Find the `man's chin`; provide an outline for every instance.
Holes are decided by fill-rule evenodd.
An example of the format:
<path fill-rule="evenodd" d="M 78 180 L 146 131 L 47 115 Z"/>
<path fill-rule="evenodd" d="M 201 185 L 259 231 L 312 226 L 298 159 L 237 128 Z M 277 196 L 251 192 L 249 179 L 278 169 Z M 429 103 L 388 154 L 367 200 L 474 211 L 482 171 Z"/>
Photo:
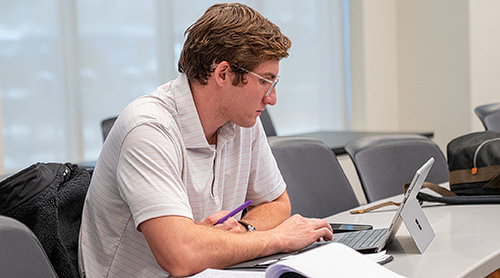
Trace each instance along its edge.
<path fill-rule="evenodd" d="M 255 126 L 257 119 L 252 120 L 254 121 L 244 121 L 232 122 L 238 126 L 246 128 L 250 128 Z"/>

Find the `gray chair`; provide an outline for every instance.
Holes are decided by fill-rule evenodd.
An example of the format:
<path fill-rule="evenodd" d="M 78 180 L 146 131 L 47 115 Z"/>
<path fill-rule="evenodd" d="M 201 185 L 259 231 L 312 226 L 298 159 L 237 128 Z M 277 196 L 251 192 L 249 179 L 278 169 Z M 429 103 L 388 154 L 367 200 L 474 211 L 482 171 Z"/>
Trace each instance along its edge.
<path fill-rule="evenodd" d="M 261 115 L 260 118 L 267 136 L 276 136 L 276 132 L 272 121 L 267 110 L 264 110 Z M 103 141 L 106 139 L 113 125 L 117 118 L 118 117 L 112 117 L 106 119 L 101 122 L 101 128 L 103 137 Z"/>
<path fill-rule="evenodd" d="M 113 125 L 117 118 L 118 117 L 113 117 L 106 119 L 101 122 L 101 128 L 103 137 L 103 141 L 105 141 Z"/>
<path fill-rule="evenodd" d="M 500 103 L 493 103 L 495 104 L 490 104 L 479 106 L 474 109 L 475 113 L 481 121 L 486 130 L 496 131 L 500 132 Z"/>
<path fill-rule="evenodd" d="M 262 123 L 267 137 L 272 136 L 276 136 L 277 134 L 274 128 L 273 122 L 272 121 L 267 110 L 264 110 L 261 115 L 260 118 Z"/>
<path fill-rule="evenodd" d="M 293 137 L 268 137 L 269 144 L 278 166 L 287 185 L 287 191 L 289 195 L 292 207 L 292 214 L 297 213 L 307 217 L 312 217 L 323 218 L 345 210 L 350 209 L 359 205 L 356 196 L 334 154 L 330 148 L 325 144 L 317 139 L 302 137 Z"/>
<path fill-rule="evenodd" d="M 261 115 L 260 118 L 264 128 L 267 137 L 268 136 L 275 136 L 277 135 L 272 121 L 267 110 L 264 110 Z M 101 128 L 104 142 L 113 125 L 117 118 L 118 117 L 112 117 L 106 119 L 101 122 Z"/>
<path fill-rule="evenodd" d="M 27 226 L 15 219 L 0 215 L 0 276 L 5 277 L 29 277 L 52 278 L 58 277 L 51 264 L 42 246 L 37 238 Z"/>
<path fill-rule="evenodd" d="M 267 137 L 268 136 L 276 136 L 276 132 L 272 121 L 267 110 L 264 110 L 261 115 L 260 118 L 264 128 Z M 106 139 L 115 121 L 116 121 L 117 117 L 113 117 L 106 119 L 101 122 L 101 127 L 103 138 L 103 142 Z"/>
<path fill-rule="evenodd" d="M 448 166 L 444 155 L 437 145 L 431 140 L 425 137 L 418 135 L 387 135 L 385 136 L 374 136 L 362 138 L 348 142 L 345 147 L 354 164 L 360 180 L 363 189 L 368 202 L 372 202 L 381 199 L 403 193 L 403 186 L 411 181 L 417 169 L 421 166 L 431 157 L 435 157 L 435 162 L 426 180 L 430 182 L 437 183 L 445 182 L 449 180 L 449 175 Z"/>

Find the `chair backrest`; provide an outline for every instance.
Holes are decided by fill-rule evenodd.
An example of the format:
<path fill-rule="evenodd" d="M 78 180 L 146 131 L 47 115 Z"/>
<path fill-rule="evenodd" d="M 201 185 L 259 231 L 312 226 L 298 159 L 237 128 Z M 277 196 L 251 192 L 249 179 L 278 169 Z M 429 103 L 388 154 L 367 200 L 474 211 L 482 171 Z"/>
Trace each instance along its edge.
<path fill-rule="evenodd" d="M 264 110 L 261 115 L 260 118 L 267 136 L 275 136 L 277 135 L 272 121 L 267 110 Z M 101 123 L 101 128 L 104 142 L 113 125 L 117 118 L 118 117 L 113 117 L 103 120 Z"/>
<path fill-rule="evenodd" d="M 268 112 L 266 111 L 268 110 L 264 110 L 260 116 L 261 121 L 263 125 L 266 135 L 267 136 L 275 136 L 277 135 L 273 124 Z"/>
<path fill-rule="evenodd" d="M 489 104 L 476 107 L 474 111 L 478 117 L 481 121 L 486 130 L 489 130 L 496 131 L 500 132 L 500 103 L 495 103 L 493 104 Z"/>
<path fill-rule="evenodd" d="M 307 217 L 312 217 L 323 218 L 359 205 L 357 198 L 333 152 L 327 145 L 317 139 L 302 137 L 267 137 L 272 151 L 282 175 L 287 185 L 287 190 L 292 206 L 292 214 L 298 213 Z"/>
<path fill-rule="evenodd" d="M 103 136 L 103 141 L 105 141 L 113 125 L 117 118 L 118 117 L 114 117 L 106 119 L 101 122 L 101 128 Z"/>
<path fill-rule="evenodd" d="M 2 277 L 41 277 L 54 278 L 58 277 L 51 264 L 42 246 L 35 235 L 26 225 L 15 219 L 0 215 L 0 272 Z"/>
<path fill-rule="evenodd" d="M 445 182 L 449 180 L 449 173 L 447 163 L 443 153 L 433 141 L 426 137 L 418 135 L 385 135 L 360 138 L 347 143 L 345 148 L 354 163 L 357 172 L 368 203 L 381 199 L 403 193 L 404 184 L 411 182 L 416 170 L 420 167 L 431 157 L 435 157 L 435 162 L 426 180 L 426 181 L 436 183 Z"/>

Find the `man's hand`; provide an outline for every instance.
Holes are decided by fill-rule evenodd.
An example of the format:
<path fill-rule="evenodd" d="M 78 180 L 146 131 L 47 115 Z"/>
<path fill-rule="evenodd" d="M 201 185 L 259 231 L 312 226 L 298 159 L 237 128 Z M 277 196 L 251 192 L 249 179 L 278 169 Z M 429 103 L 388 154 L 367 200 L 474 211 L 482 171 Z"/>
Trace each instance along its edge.
<path fill-rule="evenodd" d="M 178 216 L 167 216 L 150 219 L 140 224 L 140 228 L 144 235 L 159 265 L 174 276 L 188 276 L 208 268 L 221 268 L 244 261 L 281 252 L 293 252 L 309 245 L 320 239 L 329 240 L 333 239 L 333 233 L 329 224 L 325 220 L 305 218 L 299 215 L 294 215 L 273 229 L 242 234 L 234 231 L 244 230 L 233 217 L 222 224 L 213 226 L 219 219 L 228 213 L 228 211 L 220 211 L 195 224 L 190 218 Z"/>
<path fill-rule="evenodd" d="M 220 219 L 229 213 L 230 212 L 226 210 L 222 210 L 224 211 L 221 211 L 211 215 L 205 219 L 198 222 L 197 224 L 200 225 L 209 226 L 213 226 L 216 228 L 232 232 L 239 233 L 246 232 L 246 230 L 241 228 L 242 227 L 235 218 L 231 217 L 229 218 L 223 223 L 216 225 L 215 225 L 219 220 Z"/>
<path fill-rule="evenodd" d="M 282 252 L 286 253 L 296 251 L 322 239 L 329 241 L 333 239 L 333 231 L 329 223 L 325 220 L 313 218 L 305 218 L 297 214 L 291 217 L 273 230 L 279 236 L 283 248 Z"/>

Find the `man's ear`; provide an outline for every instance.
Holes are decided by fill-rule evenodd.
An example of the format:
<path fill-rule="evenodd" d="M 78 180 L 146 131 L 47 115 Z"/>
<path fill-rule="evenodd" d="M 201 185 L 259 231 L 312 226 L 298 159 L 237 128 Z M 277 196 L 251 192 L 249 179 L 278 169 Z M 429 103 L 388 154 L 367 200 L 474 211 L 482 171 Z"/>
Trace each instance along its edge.
<path fill-rule="evenodd" d="M 216 83 L 220 86 L 222 86 L 227 82 L 231 82 L 230 74 L 231 75 L 230 69 L 230 65 L 227 61 L 223 61 L 218 64 L 214 71 L 214 75 Z"/>

